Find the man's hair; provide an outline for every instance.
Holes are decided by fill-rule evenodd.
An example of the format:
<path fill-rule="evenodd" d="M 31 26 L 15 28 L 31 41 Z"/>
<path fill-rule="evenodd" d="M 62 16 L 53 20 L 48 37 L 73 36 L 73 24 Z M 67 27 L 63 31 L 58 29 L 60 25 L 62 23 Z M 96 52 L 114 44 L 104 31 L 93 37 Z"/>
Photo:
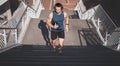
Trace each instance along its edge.
<path fill-rule="evenodd" d="M 56 8 L 57 7 L 61 7 L 61 10 L 63 10 L 63 5 L 60 3 L 56 3 L 54 7 L 54 11 Z"/>

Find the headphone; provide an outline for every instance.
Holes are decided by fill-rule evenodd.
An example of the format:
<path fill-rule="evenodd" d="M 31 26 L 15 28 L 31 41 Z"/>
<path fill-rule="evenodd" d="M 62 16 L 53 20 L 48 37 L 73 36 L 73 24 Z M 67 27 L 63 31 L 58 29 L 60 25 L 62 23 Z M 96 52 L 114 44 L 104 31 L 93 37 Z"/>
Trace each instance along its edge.
<path fill-rule="evenodd" d="M 63 5 L 60 3 L 56 3 L 54 7 L 54 11 L 56 8 L 57 7 L 61 7 L 61 10 L 63 10 Z"/>

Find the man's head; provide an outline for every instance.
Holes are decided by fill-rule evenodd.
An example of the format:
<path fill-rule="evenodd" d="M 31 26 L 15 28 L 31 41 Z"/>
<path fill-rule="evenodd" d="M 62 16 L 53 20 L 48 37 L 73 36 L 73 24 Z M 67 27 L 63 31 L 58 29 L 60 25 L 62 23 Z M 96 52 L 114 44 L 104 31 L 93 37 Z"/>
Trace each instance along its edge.
<path fill-rule="evenodd" d="M 60 3 L 56 3 L 54 7 L 54 10 L 57 12 L 55 13 L 60 13 L 63 9 L 63 5 Z"/>

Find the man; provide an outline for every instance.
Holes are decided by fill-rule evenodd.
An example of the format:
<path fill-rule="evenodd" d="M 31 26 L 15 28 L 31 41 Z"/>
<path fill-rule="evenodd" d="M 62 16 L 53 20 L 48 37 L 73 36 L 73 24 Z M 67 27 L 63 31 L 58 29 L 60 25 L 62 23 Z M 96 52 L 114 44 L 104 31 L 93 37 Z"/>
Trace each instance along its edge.
<path fill-rule="evenodd" d="M 60 50 L 61 53 L 61 49 L 63 46 L 63 44 L 65 36 L 64 30 L 66 29 L 67 33 L 68 32 L 68 28 L 69 24 L 68 22 L 69 18 L 67 13 L 63 11 L 63 5 L 60 3 L 56 3 L 54 7 L 54 11 L 50 13 L 47 19 L 47 24 L 51 29 L 51 39 L 52 39 L 51 43 L 53 48 L 55 49 L 56 47 L 56 40 L 58 36 L 59 42 L 58 48 L 59 47 L 58 49 Z M 64 26 L 64 19 L 65 21 L 65 28 Z"/>

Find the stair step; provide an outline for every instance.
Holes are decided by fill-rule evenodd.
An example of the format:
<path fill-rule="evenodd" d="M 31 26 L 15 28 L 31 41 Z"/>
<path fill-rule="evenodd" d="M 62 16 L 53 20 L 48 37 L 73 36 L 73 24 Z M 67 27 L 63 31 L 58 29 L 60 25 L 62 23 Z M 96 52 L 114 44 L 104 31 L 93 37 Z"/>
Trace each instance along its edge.
<path fill-rule="evenodd" d="M 31 66 L 35 65 L 34 66 L 46 65 L 51 66 L 57 66 L 55 65 L 59 66 L 63 65 L 63 66 L 67 65 L 72 66 L 80 65 L 85 66 L 97 66 L 95 65 L 100 66 L 108 66 L 108 65 L 112 66 L 116 65 L 120 65 L 119 60 L 120 62 L 120 53 L 118 52 L 116 52 L 110 49 L 100 45 L 92 46 L 65 46 L 64 45 L 62 54 L 57 53 L 52 51 L 51 47 L 49 47 L 42 45 L 20 45 L 22 46 L 18 46 L 6 51 L 2 53 L 0 53 L 0 64 L 4 65 L 5 66 L 9 65 L 16 66 L 20 65 L 24 66 L 28 65 Z"/>

